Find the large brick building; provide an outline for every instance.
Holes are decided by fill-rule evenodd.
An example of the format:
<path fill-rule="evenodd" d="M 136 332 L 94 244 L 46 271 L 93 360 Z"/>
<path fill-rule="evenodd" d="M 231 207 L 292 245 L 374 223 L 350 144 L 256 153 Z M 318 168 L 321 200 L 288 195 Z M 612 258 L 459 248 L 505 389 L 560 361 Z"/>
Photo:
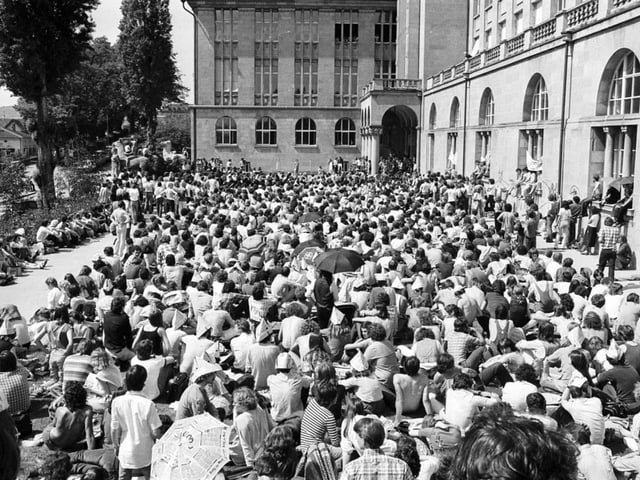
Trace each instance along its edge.
<path fill-rule="evenodd" d="M 417 132 L 422 90 L 419 77 L 433 74 L 446 66 L 466 45 L 465 29 L 467 13 L 465 0 L 282 0 L 273 2 L 232 0 L 187 0 L 196 17 L 195 39 L 195 101 L 192 107 L 192 151 L 198 157 L 232 159 L 237 166 L 242 157 L 265 170 L 292 169 L 298 158 L 302 170 L 316 170 L 321 165 L 325 167 L 329 158 L 339 156 L 349 160 L 363 154 L 376 161 L 380 152 L 393 151 L 417 157 Z M 366 117 L 359 103 L 364 87 L 370 92 L 369 111 L 375 106 L 375 115 Z M 420 38 L 420 48 L 413 42 Z M 387 91 L 391 97 L 379 96 Z M 387 104 L 390 98 L 397 102 Z"/>

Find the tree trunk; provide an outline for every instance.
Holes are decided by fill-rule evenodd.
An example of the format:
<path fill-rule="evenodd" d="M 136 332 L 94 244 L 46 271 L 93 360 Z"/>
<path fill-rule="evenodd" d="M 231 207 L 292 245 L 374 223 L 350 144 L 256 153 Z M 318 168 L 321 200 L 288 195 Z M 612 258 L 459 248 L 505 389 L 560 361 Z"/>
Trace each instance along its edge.
<path fill-rule="evenodd" d="M 147 145 L 151 144 L 157 128 L 157 114 L 155 110 L 152 109 L 147 111 L 145 115 L 147 120 Z"/>
<path fill-rule="evenodd" d="M 40 188 L 42 204 L 43 208 L 49 209 L 55 197 L 55 187 L 54 183 L 51 141 L 49 133 L 48 118 L 48 112 L 45 97 L 39 97 L 36 102 L 37 110 L 37 136 L 36 141 L 38 149 L 38 165 L 39 173 L 38 184 Z"/>

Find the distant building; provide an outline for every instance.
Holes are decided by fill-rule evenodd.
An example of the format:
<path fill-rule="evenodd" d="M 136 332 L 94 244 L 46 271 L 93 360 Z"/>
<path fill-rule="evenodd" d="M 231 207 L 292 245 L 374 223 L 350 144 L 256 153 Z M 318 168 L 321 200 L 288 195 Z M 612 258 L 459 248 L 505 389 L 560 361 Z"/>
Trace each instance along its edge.
<path fill-rule="evenodd" d="M 12 107 L 0 107 L 0 157 L 15 154 L 30 156 L 37 154 L 37 147 L 29 132 L 27 132 L 25 125 L 17 111 Z"/>
<path fill-rule="evenodd" d="M 197 17 L 195 32 L 195 100 L 192 110 L 192 148 L 194 157 L 233 159 L 236 166 L 243 157 L 266 170 L 293 169 L 297 158 L 302 170 L 315 171 L 320 167 L 326 168 L 329 158 L 340 156 L 350 162 L 362 154 L 375 163 L 382 151 L 417 157 L 422 85 L 420 75 L 430 75 L 445 67 L 465 47 L 466 1 L 456 0 L 315 0 L 288 0 L 261 3 L 236 0 L 187 0 Z M 369 116 L 359 101 L 364 87 L 369 91 Z"/>

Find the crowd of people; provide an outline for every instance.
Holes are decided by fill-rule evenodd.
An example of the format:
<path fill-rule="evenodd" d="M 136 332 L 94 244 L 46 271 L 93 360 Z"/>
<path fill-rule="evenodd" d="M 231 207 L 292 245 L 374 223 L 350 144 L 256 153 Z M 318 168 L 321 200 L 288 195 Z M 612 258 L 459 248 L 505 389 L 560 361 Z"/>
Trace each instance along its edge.
<path fill-rule="evenodd" d="M 46 280 L 47 294 L 34 292 L 34 314 L 6 304 L 0 311 L 0 459 L 6 467 L 0 478 L 14 478 L 15 428 L 25 445 L 44 445 L 51 451 L 36 474 L 46 479 L 75 474 L 79 479 L 151 477 L 153 445 L 173 422 L 206 413 L 229 425 L 229 461 L 221 473 L 225 478 L 306 479 L 610 479 L 640 473 L 640 333 L 640 297 L 614 280 L 623 240 L 618 222 L 602 215 L 599 200 L 560 202 L 553 195 L 544 216 L 530 192 L 511 193 L 491 180 L 440 173 L 370 177 L 359 171 L 312 174 L 254 171 L 201 164 L 195 169 L 157 178 L 128 170 L 105 182 L 99 193 L 100 209 L 72 220 L 61 220 L 64 241 L 49 224 L 39 240 L 54 248 L 106 229 L 115 241 L 76 272 Z M 599 269 L 576 265 L 565 249 L 580 236 L 582 227 L 572 220 L 574 203 L 589 212 L 582 248 L 600 247 Z M 32 439 L 31 396 L 53 396 L 48 428 Z M 317 260 L 327 251 L 355 261 L 352 269 L 336 261 L 331 268 L 317 269 Z M 538 250 L 540 236 L 561 243 L 557 248 Z"/>

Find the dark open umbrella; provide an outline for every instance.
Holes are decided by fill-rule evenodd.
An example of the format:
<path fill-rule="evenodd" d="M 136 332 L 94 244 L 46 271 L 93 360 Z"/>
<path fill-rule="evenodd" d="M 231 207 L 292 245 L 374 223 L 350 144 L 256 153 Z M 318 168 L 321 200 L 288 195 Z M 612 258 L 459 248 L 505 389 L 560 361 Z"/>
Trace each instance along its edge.
<path fill-rule="evenodd" d="M 311 211 L 313 212 L 309 212 L 305 213 L 298 218 L 297 223 L 300 224 L 308 223 L 317 221 L 321 219 L 321 215 L 319 212 Z"/>
<path fill-rule="evenodd" d="M 314 262 L 317 269 L 332 273 L 349 272 L 353 272 L 365 264 L 361 254 L 349 249 L 338 248 L 328 250 L 317 257 Z"/>

